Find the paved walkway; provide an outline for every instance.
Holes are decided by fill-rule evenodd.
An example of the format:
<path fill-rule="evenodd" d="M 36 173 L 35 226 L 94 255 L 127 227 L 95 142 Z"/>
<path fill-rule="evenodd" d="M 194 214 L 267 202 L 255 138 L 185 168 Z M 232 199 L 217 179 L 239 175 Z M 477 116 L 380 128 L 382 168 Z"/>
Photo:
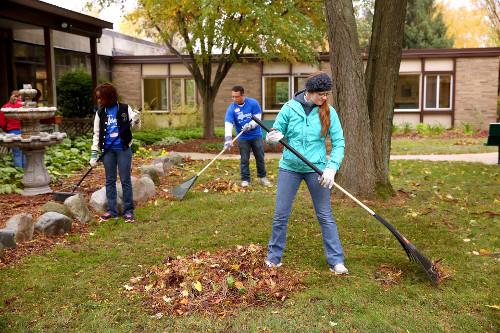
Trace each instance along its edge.
<path fill-rule="evenodd" d="M 498 164 L 498 152 L 492 153 L 463 154 L 433 155 L 392 155 L 390 160 L 418 160 L 441 161 L 451 161 L 474 162 L 478 162 L 486 164 Z M 190 152 L 178 152 L 184 157 L 188 156 L 195 160 L 207 160 L 212 159 L 217 155 L 215 154 Z M 224 154 L 219 157 L 219 159 L 240 159 L 240 154 Z M 281 157 L 281 153 L 266 153 L 266 159 L 276 159 Z M 250 158 L 253 158 L 252 153 Z"/>

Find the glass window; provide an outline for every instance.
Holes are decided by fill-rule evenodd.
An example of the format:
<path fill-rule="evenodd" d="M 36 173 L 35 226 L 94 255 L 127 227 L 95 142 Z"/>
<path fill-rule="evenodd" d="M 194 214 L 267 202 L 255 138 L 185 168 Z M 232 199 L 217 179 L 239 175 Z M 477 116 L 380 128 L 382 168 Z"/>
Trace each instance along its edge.
<path fill-rule="evenodd" d="M 305 84 L 307 80 L 307 77 L 294 77 L 294 89 L 293 94 L 294 94 L 299 91 L 305 89 Z"/>
<path fill-rule="evenodd" d="M 185 104 L 189 106 L 194 106 L 196 103 L 196 96 L 195 83 L 194 79 L 185 79 Z"/>
<path fill-rule="evenodd" d="M 167 79 L 151 78 L 144 78 L 144 110 L 168 110 L 166 80 Z"/>
<path fill-rule="evenodd" d="M 420 76 L 419 74 L 404 74 L 400 75 L 397 83 L 394 109 L 413 110 L 419 110 L 419 98 Z"/>
<path fill-rule="evenodd" d="M 425 109 L 447 109 L 451 108 L 451 98 L 452 80 L 451 75 L 441 74 L 435 74 L 431 75 L 426 75 L 425 80 Z"/>
<path fill-rule="evenodd" d="M 450 108 L 451 104 L 450 100 L 451 96 L 451 76 L 449 75 L 440 75 L 439 82 L 439 103 L 438 107 L 441 108 Z"/>
<path fill-rule="evenodd" d="M 280 110 L 284 103 L 288 101 L 289 97 L 289 77 L 264 77 L 264 104 L 266 110 Z"/>
<path fill-rule="evenodd" d="M 172 98 L 171 96 L 172 104 L 172 108 L 178 107 L 182 105 L 182 79 L 178 78 L 172 78 L 171 81 L 171 88 Z"/>

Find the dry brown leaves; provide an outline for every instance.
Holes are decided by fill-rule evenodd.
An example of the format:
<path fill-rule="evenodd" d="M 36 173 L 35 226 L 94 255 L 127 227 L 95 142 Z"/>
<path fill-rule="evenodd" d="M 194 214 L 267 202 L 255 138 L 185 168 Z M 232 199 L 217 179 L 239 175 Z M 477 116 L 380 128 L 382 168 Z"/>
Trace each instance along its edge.
<path fill-rule="evenodd" d="M 400 282 L 402 271 L 398 269 L 393 266 L 386 264 L 381 264 L 378 269 L 374 274 L 375 280 L 379 281 L 384 290 L 386 290 Z"/>
<path fill-rule="evenodd" d="M 437 285 L 441 284 L 444 280 L 450 278 L 452 275 L 451 271 L 445 267 L 444 266 L 442 263 L 442 259 L 439 259 L 433 262 L 433 268 L 438 274 L 439 279 L 438 280 L 436 284 Z"/>
<path fill-rule="evenodd" d="M 202 251 L 186 258 L 181 257 L 173 258 L 169 257 L 160 265 L 152 267 L 141 276 L 133 277 L 124 287 L 127 293 L 139 293 L 144 295 L 146 307 L 159 319 L 164 315 L 186 315 L 194 312 L 224 316 L 233 314 L 237 309 L 252 306 L 264 306 L 269 304 L 283 302 L 294 291 L 303 287 L 301 280 L 305 273 L 295 272 L 282 267 L 277 269 L 270 269 L 264 266 L 263 261 L 265 257 L 264 249 L 258 245 L 251 244 L 213 253 Z"/>
<path fill-rule="evenodd" d="M 196 186 L 196 189 L 201 191 L 208 192 L 210 191 L 215 192 L 220 192 L 225 194 L 241 192 L 246 192 L 249 190 L 240 186 L 234 182 L 219 178 L 216 178 L 215 180 Z"/>

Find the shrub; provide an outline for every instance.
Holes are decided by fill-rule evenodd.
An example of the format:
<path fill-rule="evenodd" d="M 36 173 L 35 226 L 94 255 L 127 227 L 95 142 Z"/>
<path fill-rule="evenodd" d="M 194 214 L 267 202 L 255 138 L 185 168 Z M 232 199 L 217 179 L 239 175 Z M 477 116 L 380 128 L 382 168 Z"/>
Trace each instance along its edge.
<path fill-rule="evenodd" d="M 92 115 L 94 111 L 93 98 L 92 78 L 82 67 L 66 73 L 57 81 L 57 95 L 58 109 L 64 117 L 73 118 L 84 118 Z"/>
<path fill-rule="evenodd" d="M 430 125 L 424 123 L 420 123 L 416 125 L 416 130 L 418 134 L 425 136 L 430 134 L 431 132 L 431 130 Z"/>
<path fill-rule="evenodd" d="M 432 135 L 438 135 L 442 134 L 445 130 L 445 127 L 442 125 L 440 124 L 430 125 L 430 131 Z"/>
<path fill-rule="evenodd" d="M 180 139 L 176 137 L 174 137 L 168 136 L 170 137 L 165 137 L 159 141 L 155 142 L 154 145 L 158 145 L 165 146 L 174 144 L 178 143 L 182 143 L 184 142 Z"/>
<path fill-rule="evenodd" d="M 395 134 L 401 131 L 400 126 L 396 124 L 393 124 L 392 127 L 392 134 Z"/>
<path fill-rule="evenodd" d="M 466 123 L 462 123 L 463 134 L 464 133 L 466 135 L 472 135 L 474 133 L 474 129 L 472 125 L 473 124 L 468 123 L 464 122 Z"/>
<path fill-rule="evenodd" d="M 413 127 L 412 127 L 411 123 L 405 122 L 401 125 L 401 132 L 404 134 L 409 134 L 413 131 Z"/>

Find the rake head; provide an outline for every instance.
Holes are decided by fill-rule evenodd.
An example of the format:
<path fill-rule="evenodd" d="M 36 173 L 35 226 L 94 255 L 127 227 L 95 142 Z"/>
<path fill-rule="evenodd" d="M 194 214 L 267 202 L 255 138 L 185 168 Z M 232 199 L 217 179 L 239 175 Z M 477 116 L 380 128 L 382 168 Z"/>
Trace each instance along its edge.
<path fill-rule="evenodd" d="M 197 175 L 196 175 L 179 185 L 174 188 L 171 192 L 174 197 L 179 200 L 182 200 L 185 196 L 194 183 L 198 177 Z"/>

